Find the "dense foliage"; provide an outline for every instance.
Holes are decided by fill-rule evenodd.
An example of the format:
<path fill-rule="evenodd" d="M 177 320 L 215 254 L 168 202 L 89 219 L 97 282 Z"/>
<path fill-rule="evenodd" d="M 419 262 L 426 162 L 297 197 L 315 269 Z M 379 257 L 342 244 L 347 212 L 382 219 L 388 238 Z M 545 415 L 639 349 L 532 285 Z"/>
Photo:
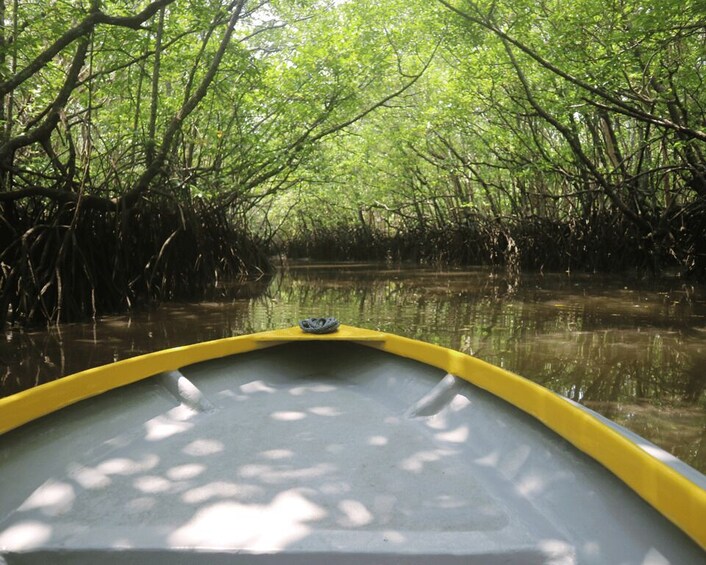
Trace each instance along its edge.
<path fill-rule="evenodd" d="M 434 62 L 409 98 L 358 126 L 348 139 L 329 140 L 321 160 L 332 165 L 329 187 L 302 191 L 304 217 L 292 233 L 304 234 L 288 244 L 293 252 L 319 254 L 348 242 L 351 255 L 386 254 L 437 260 L 504 262 L 511 266 L 599 269 L 636 267 L 656 271 L 671 266 L 703 278 L 706 273 L 706 96 L 703 85 L 706 47 L 706 2 L 584 0 L 580 2 L 511 0 L 506 2 L 461 0 L 456 2 L 440 1 L 444 40 Z M 325 201 L 328 206 L 324 222 L 314 199 Z M 343 192 L 349 196 L 345 210 L 337 204 Z"/>
<path fill-rule="evenodd" d="M 706 95 L 703 86 L 706 45 L 706 4 L 700 0 L 403 1 L 399 0 L 112 0 L 52 1 L 0 0 L 0 319 L 24 323 L 73 319 L 156 299 L 196 297 L 222 279 L 268 269 L 267 252 L 339 258 L 377 257 L 460 262 L 503 263 L 512 268 L 613 268 L 627 266 L 659 270 L 669 266 L 706 278 Z"/>

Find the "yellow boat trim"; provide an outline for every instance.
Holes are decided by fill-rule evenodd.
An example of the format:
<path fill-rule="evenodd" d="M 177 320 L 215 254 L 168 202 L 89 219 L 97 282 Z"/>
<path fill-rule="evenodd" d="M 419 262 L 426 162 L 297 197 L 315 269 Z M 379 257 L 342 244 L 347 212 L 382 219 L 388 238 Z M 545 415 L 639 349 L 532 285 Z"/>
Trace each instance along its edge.
<path fill-rule="evenodd" d="M 433 366 L 460 377 L 508 402 L 539 420 L 562 437 L 607 468 L 639 495 L 706 550 L 706 491 L 601 421 L 564 398 L 535 383 L 471 356 L 439 346 L 391 334 L 341 325 L 337 333 L 321 335 L 305 334 L 297 327 L 223 339 L 156 352 L 91 369 L 0 399 L 0 434 L 77 402 L 160 373 L 208 360 L 246 352 L 292 341 L 327 340 L 352 341 Z"/>

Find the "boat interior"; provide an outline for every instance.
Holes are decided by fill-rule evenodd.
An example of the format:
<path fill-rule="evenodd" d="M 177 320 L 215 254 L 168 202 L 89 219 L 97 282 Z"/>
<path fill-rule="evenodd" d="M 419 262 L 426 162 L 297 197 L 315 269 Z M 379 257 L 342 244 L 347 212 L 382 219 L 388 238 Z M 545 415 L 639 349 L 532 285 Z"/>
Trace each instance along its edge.
<path fill-rule="evenodd" d="M 441 370 L 356 343 L 319 341 L 291 343 L 187 366 L 109 392 L 44 417 L 0 437 L 0 565 L 48 563 L 186 563 L 389 564 L 681 563 L 704 563 L 703 550 L 600 465 L 527 414 L 471 384 Z"/>

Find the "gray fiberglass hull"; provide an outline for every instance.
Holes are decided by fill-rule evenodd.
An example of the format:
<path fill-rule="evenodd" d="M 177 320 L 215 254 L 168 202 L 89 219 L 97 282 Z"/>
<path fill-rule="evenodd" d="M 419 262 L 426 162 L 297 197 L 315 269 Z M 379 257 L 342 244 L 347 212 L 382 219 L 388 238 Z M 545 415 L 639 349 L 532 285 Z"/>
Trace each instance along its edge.
<path fill-rule="evenodd" d="M 50 413 L 0 435 L 0 563 L 294 563 L 497 563 L 520 564 L 547 563 L 706 563 L 698 528 L 673 523 L 612 472 L 525 411 L 446 370 L 374 347 L 362 340 L 272 341 L 267 347 L 197 362 L 116 388 Z M 697 496 L 704 491 L 704 476 L 678 462 L 671 462 Z M 623 437 L 630 435 L 604 421 Z"/>

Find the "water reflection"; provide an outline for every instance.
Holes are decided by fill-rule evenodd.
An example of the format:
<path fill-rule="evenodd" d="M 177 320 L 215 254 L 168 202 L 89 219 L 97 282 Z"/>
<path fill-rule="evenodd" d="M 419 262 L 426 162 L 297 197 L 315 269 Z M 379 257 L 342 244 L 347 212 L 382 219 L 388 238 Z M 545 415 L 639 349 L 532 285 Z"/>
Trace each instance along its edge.
<path fill-rule="evenodd" d="M 588 406 L 643 435 L 699 469 L 706 470 L 706 290 L 675 279 L 644 281 L 597 275 L 524 275 L 517 281 L 486 269 L 443 271 L 413 267 L 360 264 L 297 264 L 283 269 L 258 296 L 189 304 L 165 304 L 157 310 L 104 318 L 92 323 L 64 325 L 44 331 L 7 331 L 0 348 L 0 391 L 4 396 L 85 368 L 164 348 L 291 325 L 310 315 L 335 315 L 345 323 L 388 331 L 462 350 L 523 375 Z"/>

